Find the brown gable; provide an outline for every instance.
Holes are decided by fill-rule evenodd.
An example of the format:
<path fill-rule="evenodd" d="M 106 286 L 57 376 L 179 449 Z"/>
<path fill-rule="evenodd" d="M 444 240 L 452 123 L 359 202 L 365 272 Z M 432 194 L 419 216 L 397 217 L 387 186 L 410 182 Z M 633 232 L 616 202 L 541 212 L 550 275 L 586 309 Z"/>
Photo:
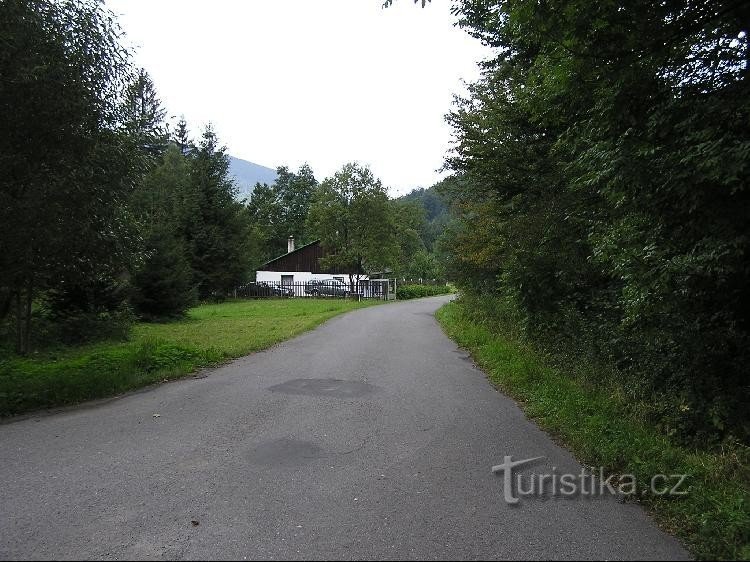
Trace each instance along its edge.
<path fill-rule="evenodd" d="M 308 272 L 320 274 L 348 274 L 349 272 L 336 269 L 323 269 L 320 265 L 320 259 L 326 255 L 319 240 L 303 246 L 302 246 L 291 252 L 274 259 L 257 268 L 262 271 L 289 272 Z"/>

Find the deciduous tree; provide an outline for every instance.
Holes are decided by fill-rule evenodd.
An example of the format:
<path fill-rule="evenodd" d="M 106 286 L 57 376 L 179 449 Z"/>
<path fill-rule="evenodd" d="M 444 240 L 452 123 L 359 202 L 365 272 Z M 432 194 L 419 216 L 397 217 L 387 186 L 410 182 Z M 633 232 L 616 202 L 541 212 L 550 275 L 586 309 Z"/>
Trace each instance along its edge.
<path fill-rule="evenodd" d="M 129 195 L 137 167 L 136 146 L 123 128 L 123 91 L 130 78 L 128 54 L 118 43 L 118 32 L 109 13 L 98 2 L 86 1 L 6 0 L 0 11 L 0 77 L 0 170 L 0 301 L 0 312 L 8 311 L 7 301 L 14 300 L 18 327 L 17 348 L 20 353 L 29 351 L 32 302 L 35 296 L 48 289 L 84 295 L 73 287 L 100 285 L 118 276 L 128 262 L 135 244 L 124 204 Z"/>
<path fill-rule="evenodd" d="M 322 262 L 323 266 L 349 272 L 351 282 L 365 272 L 382 271 L 395 265 L 399 251 L 391 206 L 385 189 L 368 168 L 351 162 L 319 185 L 311 206 L 308 221 L 310 232 L 320 239 L 323 246 L 329 254 Z"/>

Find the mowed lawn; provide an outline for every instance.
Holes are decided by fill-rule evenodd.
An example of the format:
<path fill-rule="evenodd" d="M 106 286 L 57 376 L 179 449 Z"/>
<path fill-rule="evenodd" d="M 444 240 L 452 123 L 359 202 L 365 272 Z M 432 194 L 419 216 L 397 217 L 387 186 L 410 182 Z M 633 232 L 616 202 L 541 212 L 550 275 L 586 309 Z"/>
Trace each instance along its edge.
<path fill-rule="evenodd" d="M 0 416 L 14 415 L 38 409 L 74 404 L 87 400 L 111 396 L 147 385 L 180 377 L 193 372 L 199 368 L 213 365 L 266 348 L 312 328 L 341 313 L 373 304 L 346 300 L 299 298 L 300 299 L 231 301 L 219 304 L 207 304 L 191 309 L 184 319 L 166 323 L 139 323 L 134 326 L 128 341 L 106 342 L 39 353 L 27 358 L 16 357 L 0 358 Z"/>

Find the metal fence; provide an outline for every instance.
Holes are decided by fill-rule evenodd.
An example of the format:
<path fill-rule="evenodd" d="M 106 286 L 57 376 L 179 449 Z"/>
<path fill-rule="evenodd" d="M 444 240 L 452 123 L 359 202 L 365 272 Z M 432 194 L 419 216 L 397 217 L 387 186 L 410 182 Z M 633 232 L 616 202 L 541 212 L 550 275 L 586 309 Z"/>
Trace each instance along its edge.
<path fill-rule="evenodd" d="M 389 300 L 396 299 L 395 280 L 389 279 L 362 280 L 351 282 L 332 279 L 305 282 L 282 283 L 274 282 L 251 282 L 238 287 L 234 292 L 234 298 L 337 298 L 344 299 L 348 298 L 357 300 L 366 299 Z"/>
<path fill-rule="evenodd" d="M 446 285 L 446 279 L 426 278 L 411 278 L 400 277 L 398 280 L 398 285 Z"/>

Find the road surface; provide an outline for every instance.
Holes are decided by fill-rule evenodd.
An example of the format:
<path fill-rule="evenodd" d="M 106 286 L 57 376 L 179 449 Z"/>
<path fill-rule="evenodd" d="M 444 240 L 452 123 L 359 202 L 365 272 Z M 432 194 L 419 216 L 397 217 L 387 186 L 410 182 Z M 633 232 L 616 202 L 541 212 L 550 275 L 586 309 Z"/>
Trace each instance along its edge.
<path fill-rule="evenodd" d="M 363 309 L 335 318 L 319 328 L 269 350 L 240 359 L 199 376 L 73 409 L 0 424 L 0 558 L 206 559 L 329 559 L 668 559 L 688 557 L 677 541 L 658 530 L 641 508 L 610 498 L 525 497 L 515 506 L 503 502 L 503 478 L 490 471 L 509 454 L 515 459 L 546 457 L 527 471 L 581 471 L 575 459 L 526 418 L 514 402 L 492 388 L 480 370 L 443 334 L 432 314 L 449 298 L 439 297 Z"/>

